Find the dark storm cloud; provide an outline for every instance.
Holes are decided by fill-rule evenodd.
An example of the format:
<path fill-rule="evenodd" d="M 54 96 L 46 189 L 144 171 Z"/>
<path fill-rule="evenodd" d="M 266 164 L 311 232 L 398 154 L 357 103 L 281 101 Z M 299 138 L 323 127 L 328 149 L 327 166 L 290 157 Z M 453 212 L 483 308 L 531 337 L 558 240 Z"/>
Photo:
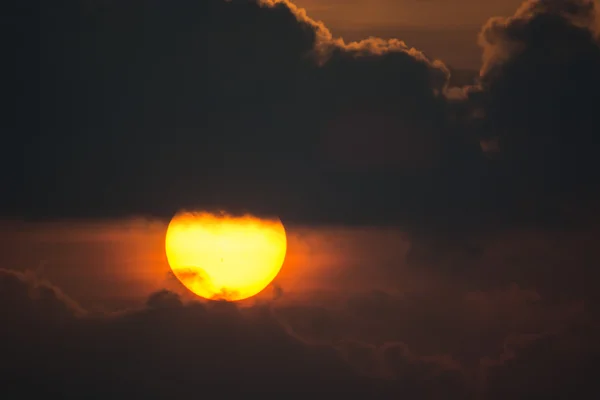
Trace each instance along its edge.
<path fill-rule="evenodd" d="M 597 314 L 588 312 L 582 304 L 556 304 L 543 298 L 537 292 L 512 285 L 506 288 L 486 291 L 436 293 L 432 290 L 421 296 L 399 296 L 378 292 L 350 296 L 346 307 L 302 307 L 278 308 L 275 315 L 303 337 L 318 338 L 340 349 L 342 356 L 361 373 L 372 376 L 381 374 L 391 380 L 406 393 L 420 393 L 423 398 L 470 398 L 476 393 L 481 399 L 524 398 L 534 394 L 547 399 L 554 392 L 556 398 L 572 398 L 575 392 L 585 393 L 576 386 L 593 389 L 593 377 L 597 370 L 598 347 L 592 338 L 597 330 L 593 322 Z M 347 336 L 354 339 L 339 339 Z"/>
<path fill-rule="evenodd" d="M 600 371 L 600 353 L 596 338 L 599 332 L 597 324 L 589 322 L 557 332 L 546 332 L 541 334 L 517 335 L 507 338 L 504 351 L 498 359 L 482 361 L 487 397 L 491 399 L 503 399 L 507 398 L 520 399 L 571 398 L 582 396 L 598 396 L 598 386 L 592 383 L 594 378 Z M 554 366 L 565 365 L 558 371 Z"/>
<path fill-rule="evenodd" d="M 15 71 L 17 78 L 10 90 L 26 94 L 27 102 L 11 119 L 9 143 L 18 155 L 11 156 L 14 185 L 3 200 L 11 213 L 42 215 L 149 213 L 167 215 L 182 207 L 221 207 L 279 214 L 283 217 L 320 220 L 337 211 L 338 219 L 359 208 L 356 219 L 377 217 L 372 209 L 397 191 L 397 184 L 386 184 L 393 175 L 415 175 L 414 170 L 437 167 L 445 150 L 444 102 L 442 94 L 449 74 L 442 63 L 428 61 L 424 55 L 399 41 L 374 39 L 348 44 L 333 38 L 325 26 L 314 21 L 290 3 L 283 1 L 211 0 L 199 2 L 187 0 L 174 3 L 162 1 L 92 2 L 29 3 L 8 13 L 19 27 L 21 44 L 39 47 L 41 54 L 25 54 L 24 64 L 42 72 L 38 78 L 29 68 Z M 357 124 L 357 128 L 347 133 L 345 126 Z M 414 190 L 415 183 L 407 181 L 407 190 Z"/>
<path fill-rule="evenodd" d="M 597 361 L 596 329 L 590 314 L 577 307 L 563 310 L 544 303 L 537 293 L 516 287 L 495 291 L 408 298 L 379 293 L 352 296 L 343 309 L 306 304 L 290 307 L 274 303 L 242 308 L 227 302 L 183 302 L 177 294 L 164 290 L 150 295 L 144 307 L 111 313 L 87 312 L 50 283 L 40 281 L 34 274 L 0 270 L 0 311 L 2 319 L 0 368 L 3 394 L 56 394 L 64 398 L 89 397 L 91 392 L 95 398 L 137 396 L 153 398 L 176 398 L 218 389 L 223 395 L 252 392 L 323 394 L 355 393 L 375 398 L 387 398 L 402 395 L 414 398 L 438 399 L 498 398 L 551 391 L 565 395 L 571 392 L 574 383 L 590 384 Z"/>
<path fill-rule="evenodd" d="M 485 151 L 499 153 L 502 169 L 518 193 L 530 196 L 542 203 L 562 202 L 566 200 L 581 202 L 582 191 L 597 193 L 597 180 L 600 169 L 597 162 L 598 126 L 597 108 L 600 103 L 600 43 L 598 39 L 598 4 L 591 0 L 572 0 L 566 1 L 543 0 L 525 2 L 512 18 L 493 18 L 483 27 L 479 39 L 484 52 L 484 63 L 481 70 L 482 92 L 472 94 L 481 101 L 484 118 L 482 146 Z"/>
<path fill-rule="evenodd" d="M 597 7 L 590 1 L 527 1 L 512 18 L 492 18 L 479 35 L 485 57 L 479 86 L 449 88 L 450 71 L 439 61 L 433 61 L 398 40 L 369 39 L 349 44 L 332 36 L 327 28 L 287 1 L 249 0 L 90 2 L 62 1 L 51 6 L 43 2 L 15 2 L 6 13 L 7 25 L 17 39 L 7 50 L 24 67 L 9 71 L 15 76 L 5 90 L 7 139 L 4 174 L 8 189 L 2 199 L 4 214 L 33 216 L 145 214 L 168 216 L 180 208 L 216 208 L 279 215 L 286 221 L 356 223 L 400 223 L 408 229 L 440 232 L 547 219 L 565 211 L 565 201 L 583 202 L 573 189 L 597 193 L 595 152 L 597 123 L 594 110 L 600 95 Z"/>
<path fill-rule="evenodd" d="M 322 388 L 337 391 L 360 389 L 361 385 L 348 366 L 341 362 L 333 351 L 309 347 L 291 337 L 271 318 L 268 310 L 255 309 L 243 314 L 231 303 L 217 303 L 211 306 L 194 303 L 183 305 L 174 293 L 162 292 L 152 295 L 146 308 L 112 315 L 96 315 L 77 317 L 70 312 L 68 321 L 56 319 L 64 314 L 40 312 L 45 308 L 61 308 L 65 311 L 73 309 L 56 296 L 32 297 L 31 291 L 38 287 L 36 282 L 20 274 L 1 270 L 2 314 L 12 313 L 13 318 L 3 318 L 3 355 L 2 364 L 4 393 L 55 393 L 64 398 L 87 397 L 90 392 L 96 398 L 136 396 L 159 398 L 199 394 L 211 387 L 225 394 L 230 390 L 273 392 L 310 392 Z M 45 285 L 43 290 L 56 291 L 51 286 Z"/>
<path fill-rule="evenodd" d="M 425 391 L 425 398 L 434 399 L 438 398 L 452 399 L 469 398 L 473 396 L 473 387 L 460 365 L 448 357 L 419 357 L 414 355 L 404 343 L 391 343 L 385 345 L 380 352 L 384 362 L 384 367 L 387 374 L 400 381 L 405 392 L 418 394 Z M 429 382 L 437 382 L 437 385 L 430 385 Z"/>
<path fill-rule="evenodd" d="M 479 212 L 479 227 L 501 233 L 504 228 L 536 228 L 534 236 L 545 237 L 537 228 L 550 229 L 552 236 L 565 229 L 574 235 L 573 227 L 584 225 L 588 227 L 597 225 L 596 218 L 600 171 L 596 153 L 599 143 L 597 109 L 600 102 L 600 55 L 598 2 L 577 0 L 569 1 L 538 0 L 525 2 L 512 17 L 493 17 L 481 29 L 479 41 L 484 56 L 478 84 L 450 90 L 452 117 L 456 118 L 458 131 L 479 142 L 480 151 L 488 158 L 468 165 L 480 172 L 478 180 L 466 180 L 467 185 L 456 186 L 457 176 L 466 174 L 464 169 L 451 174 L 454 189 L 464 208 L 453 204 L 436 217 L 437 221 L 460 221 L 446 225 L 450 234 L 440 235 L 442 229 L 426 229 L 414 236 L 409 262 L 421 267 L 427 265 L 447 272 L 446 276 L 478 274 L 481 283 L 488 275 L 490 284 L 497 284 L 503 271 L 539 283 L 548 280 L 547 275 L 563 275 L 552 260 L 544 265 L 530 262 L 518 271 L 495 262 L 490 266 L 478 267 L 486 240 L 477 234 L 465 239 L 458 231 Z M 582 253 L 577 253 L 573 276 L 565 277 L 572 283 L 594 274 L 588 260 L 580 260 Z M 572 246 L 563 241 L 557 244 L 558 248 Z M 454 219 L 463 209 L 462 218 Z M 529 244 L 530 239 L 518 234 Z M 562 291 L 555 285 L 555 292 Z"/>
<path fill-rule="evenodd" d="M 565 301 L 558 303 L 543 297 L 537 291 L 525 289 L 516 284 L 486 290 L 469 290 L 453 288 L 431 288 L 421 293 L 409 295 L 398 295 L 375 290 L 367 293 L 355 293 L 347 295 L 345 304 L 336 306 L 332 304 L 310 305 L 304 304 L 286 305 L 285 300 L 274 309 L 277 317 L 299 335 L 313 342 L 336 344 L 349 339 L 373 345 L 403 341 L 417 359 L 426 355 L 430 360 L 451 358 L 462 364 L 466 369 L 478 367 L 481 358 L 494 358 L 502 352 L 504 339 L 515 332 L 536 333 L 560 329 L 590 316 L 591 312 L 579 301 Z"/>
<path fill-rule="evenodd" d="M 473 398 L 474 388 L 471 384 L 463 369 L 449 357 L 423 357 L 414 355 L 404 343 L 388 343 L 378 348 L 372 345 L 350 340 L 340 342 L 337 346 L 343 357 L 365 375 L 384 375 L 391 383 L 392 381 L 399 392 L 408 397 L 431 399 L 460 399 Z"/>
<path fill-rule="evenodd" d="M 95 397 L 127 398 L 131 396 L 150 398 L 174 398 L 202 394 L 209 390 L 218 390 L 222 395 L 254 392 L 319 394 L 352 393 L 385 398 L 404 390 L 392 380 L 359 375 L 343 358 L 340 352 L 333 347 L 311 345 L 290 334 L 273 316 L 268 307 L 258 306 L 240 310 L 233 303 L 219 302 L 205 304 L 194 302 L 183 304 L 176 294 L 164 290 L 151 295 L 145 308 L 110 314 L 88 314 L 49 283 L 39 282 L 34 275 L 0 270 L 0 288 L 2 320 L 3 324 L 1 346 L 3 356 L 0 362 L 3 395 L 54 394 L 64 398 Z M 427 373 L 409 365 L 408 369 L 418 378 L 410 392 L 420 398 L 432 386 Z M 413 356 L 406 356 L 409 364 L 416 362 Z"/>

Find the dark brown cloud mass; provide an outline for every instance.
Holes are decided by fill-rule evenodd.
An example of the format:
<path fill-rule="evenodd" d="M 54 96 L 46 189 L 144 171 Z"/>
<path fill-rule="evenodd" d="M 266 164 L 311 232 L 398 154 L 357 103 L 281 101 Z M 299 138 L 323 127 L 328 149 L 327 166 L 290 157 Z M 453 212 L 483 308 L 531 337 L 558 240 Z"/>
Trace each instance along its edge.
<path fill-rule="evenodd" d="M 514 398 L 546 398 L 550 394 L 565 398 L 594 389 L 592 377 L 598 372 L 598 349 L 595 340 L 597 330 L 588 313 L 578 307 L 545 313 L 538 294 L 513 287 L 506 291 L 473 293 L 462 299 L 439 301 L 404 299 L 381 293 L 352 296 L 344 309 L 326 306 L 264 304 L 240 308 L 225 302 L 183 302 L 175 293 L 165 290 L 152 294 L 144 307 L 112 313 L 86 311 L 52 284 L 39 280 L 34 274 L 0 270 L 0 311 L 3 322 L 0 344 L 3 356 L 0 362 L 3 395 L 53 395 L 63 398 L 130 398 L 182 398 L 217 390 L 223 395 L 259 393 L 316 395 L 353 394 L 378 398 L 402 396 L 427 399 Z M 451 349 L 458 357 L 442 352 L 440 348 Z M 441 342 L 438 347 L 423 344 Z M 404 342 L 391 339 L 404 336 Z"/>
<path fill-rule="evenodd" d="M 597 133 L 597 105 L 600 99 L 600 54 L 598 4 L 592 0 L 560 1 L 526 1 L 512 18 L 492 18 L 481 31 L 480 40 L 484 54 L 484 62 L 481 70 L 482 88 L 481 98 L 485 119 L 482 141 L 496 140 L 503 163 L 502 167 L 513 181 L 519 192 L 537 196 L 551 196 L 545 201 L 573 199 L 585 193 L 596 192 L 599 167 L 596 161 Z"/>
<path fill-rule="evenodd" d="M 393 393 L 393 384 L 382 385 L 374 378 L 362 377 L 344 361 L 333 347 L 311 345 L 291 335 L 273 316 L 268 307 L 258 306 L 243 310 L 230 303 L 190 303 L 184 305 L 175 293 L 164 291 L 152 294 L 145 308 L 116 314 L 87 314 L 51 284 L 38 281 L 33 275 L 0 270 L 1 315 L 6 328 L 2 330 L 1 345 L 3 357 L 0 366 L 3 381 L 2 392 L 8 396 L 43 395 L 53 393 L 62 398 L 128 398 L 132 396 L 148 398 L 178 398 L 205 394 L 209 391 L 218 391 L 222 396 L 242 393 L 309 394 L 313 395 L 354 393 L 385 398 Z M 419 395 L 427 389 L 426 384 L 410 380 L 412 393 Z M 407 363 L 413 357 L 405 353 Z"/>
<path fill-rule="evenodd" d="M 522 6 L 512 18 L 491 18 L 479 37 L 484 53 L 481 82 L 469 89 L 449 87 L 450 69 L 397 39 L 370 39 L 350 43 L 334 37 L 327 28 L 288 1 L 229 1 L 135 2 L 82 2 L 64 0 L 49 7 L 45 2 L 13 2 L 6 25 L 14 33 L 6 51 L 19 62 L 5 92 L 7 138 L 4 175 L 9 188 L 2 198 L 4 214 L 26 216 L 111 216 L 127 214 L 168 216 L 181 207 L 223 208 L 279 215 L 288 221 L 399 224 L 411 229 L 432 225 L 450 228 L 543 219 L 565 210 L 565 202 L 583 201 L 570 193 L 596 194 L 595 109 L 598 99 L 600 52 L 598 46 L 596 5 L 591 1 L 531 1 Z M 533 210 L 527 205 L 542 198 L 544 205 Z"/>
<path fill-rule="evenodd" d="M 85 3 L 65 1 L 51 5 L 15 6 L 14 22 L 23 46 L 41 43 L 40 55 L 23 54 L 30 67 L 39 64 L 43 75 L 35 80 L 28 69 L 15 71 L 21 79 L 12 82 L 9 97 L 26 92 L 32 107 L 42 107 L 36 119 L 18 105 L 10 120 L 11 145 L 25 151 L 25 155 L 14 161 L 17 172 L 13 188 L 3 200 L 13 212 L 42 215 L 152 213 L 168 215 L 182 206 L 222 207 L 274 213 L 299 219 L 344 218 L 362 202 L 366 219 L 381 198 L 396 191 L 375 182 L 376 193 L 367 197 L 359 188 L 375 180 L 382 182 L 401 171 L 410 171 L 413 164 L 430 168 L 438 165 L 445 138 L 443 89 L 449 74 L 442 63 L 430 61 L 400 41 L 372 39 L 348 44 L 333 38 L 325 26 L 314 21 L 286 1 L 185 1 L 172 4 L 163 1 Z M 354 140 L 347 140 L 337 127 L 360 112 L 376 132 L 357 131 Z M 344 159 L 354 159 L 360 171 L 344 164 Z M 374 134 L 370 149 L 361 144 Z M 384 163 L 385 172 L 368 172 Z M 158 190 L 170 196 L 155 196 Z"/>

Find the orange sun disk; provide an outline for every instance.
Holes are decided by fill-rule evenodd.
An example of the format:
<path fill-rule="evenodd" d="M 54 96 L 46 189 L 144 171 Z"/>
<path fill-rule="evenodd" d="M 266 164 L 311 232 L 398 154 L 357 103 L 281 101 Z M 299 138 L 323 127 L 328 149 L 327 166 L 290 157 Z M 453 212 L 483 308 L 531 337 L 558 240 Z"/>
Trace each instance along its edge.
<path fill-rule="evenodd" d="M 287 243 L 286 234 L 282 222 L 278 219 L 262 219 L 251 216 L 236 217 L 224 214 L 181 212 L 174 216 L 168 226 L 165 243 L 167 259 L 174 274 L 190 291 L 203 298 L 214 300 L 238 301 L 254 296 L 267 287 L 278 274 L 285 258 Z"/>

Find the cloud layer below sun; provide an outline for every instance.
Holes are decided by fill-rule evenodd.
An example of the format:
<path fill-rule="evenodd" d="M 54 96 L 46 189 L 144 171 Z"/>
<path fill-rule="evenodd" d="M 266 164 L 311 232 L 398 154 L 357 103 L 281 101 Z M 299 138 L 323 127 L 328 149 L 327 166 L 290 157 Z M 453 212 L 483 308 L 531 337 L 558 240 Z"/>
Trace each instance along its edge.
<path fill-rule="evenodd" d="M 447 304 L 446 315 L 454 320 L 454 330 L 448 324 L 441 337 L 439 327 L 423 325 L 424 320 L 440 323 L 440 317 L 432 318 L 428 312 L 441 310 L 411 304 L 413 300 L 397 298 L 381 293 L 350 297 L 343 310 L 309 304 L 281 306 L 265 304 L 241 308 L 229 303 L 183 303 L 179 296 L 170 291 L 159 291 L 149 297 L 145 306 L 118 313 L 90 313 L 49 283 L 38 280 L 34 274 L 0 270 L 1 315 L 8 328 L 2 331 L 3 368 L 7 393 L 60 393 L 64 399 L 87 395 L 92 388 L 96 396 L 148 396 L 152 398 L 179 397 L 196 390 L 211 388 L 229 394 L 239 392 L 306 393 L 359 393 L 385 399 L 396 393 L 408 393 L 418 398 L 474 398 L 479 395 L 494 398 L 519 395 L 524 392 L 540 395 L 569 395 L 573 384 L 586 384 L 597 362 L 593 339 L 596 332 L 580 305 L 552 310 L 542 303 L 537 293 L 513 287 L 504 291 L 472 294 Z M 473 357 L 469 350 L 493 349 L 493 356 L 461 360 L 434 347 L 421 355 L 411 330 L 434 333 L 441 342 L 467 345 L 462 351 Z M 571 372 L 550 380 L 555 364 L 569 363 Z M 515 326 L 549 329 L 534 333 L 514 334 Z M 510 320 L 485 317 L 514 311 L 516 306 L 522 312 L 510 315 Z M 477 345 L 465 339 L 465 327 L 472 331 Z M 547 377 L 532 384 L 528 371 L 535 375 Z M 360 335 L 365 324 L 371 325 L 360 340 L 350 338 Z M 391 340 L 401 332 L 412 347 L 403 341 Z M 552 356 L 553 366 L 543 361 Z"/>
<path fill-rule="evenodd" d="M 13 270 L 0 269 L 0 313 L 7 329 L 2 329 L 2 370 L 14 393 L 62 393 L 67 399 L 85 395 L 92 387 L 99 396 L 178 397 L 202 387 L 219 387 L 227 393 L 257 391 L 281 393 L 360 393 L 380 399 L 406 392 L 417 398 L 520 398 L 521 394 L 571 396 L 573 384 L 583 388 L 595 381 L 589 377 L 597 367 L 597 295 L 592 285 L 597 276 L 594 260 L 598 259 L 594 236 L 588 232 L 517 231 L 481 238 L 475 244 L 456 243 L 448 248 L 414 240 L 394 228 L 288 227 L 289 251 L 283 270 L 272 286 L 255 298 L 239 304 L 201 302 L 170 275 L 162 247 L 167 224 L 137 220 L 97 223 L 3 224 L 2 263 Z M 554 374 L 568 364 L 570 373 Z"/>

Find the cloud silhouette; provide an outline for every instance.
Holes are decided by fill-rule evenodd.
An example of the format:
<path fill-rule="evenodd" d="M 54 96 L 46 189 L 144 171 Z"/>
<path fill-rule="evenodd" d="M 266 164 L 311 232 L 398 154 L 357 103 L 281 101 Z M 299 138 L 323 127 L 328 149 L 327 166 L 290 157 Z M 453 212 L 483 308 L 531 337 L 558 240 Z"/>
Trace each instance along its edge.
<path fill-rule="evenodd" d="M 353 298 L 346 310 L 305 305 L 274 307 L 268 303 L 242 308 L 227 302 L 183 302 L 177 294 L 164 290 L 150 295 L 144 307 L 108 313 L 90 313 L 49 283 L 39 281 L 32 272 L 22 273 L 2 269 L 0 273 L 1 312 L 3 325 L 0 344 L 3 356 L 0 366 L 6 384 L 2 393 L 42 395 L 55 393 L 66 399 L 92 394 L 97 397 L 147 396 L 151 398 L 182 397 L 208 388 L 219 389 L 223 394 L 256 393 L 292 394 L 355 393 L 382 398 L 403 394 L 418 398 L 500 398 L 504 395 L 519 396 L 531 393 L 571 393 L 575 381 L 586 385 L 593 381 L 587 368 L 594 368 L 598 350 L 593 339 L 595 330 L 592 315 L 574 309 L 561 317 L 559 311 L 528 303 L 541 301 L 537 295 L 514 288 L 504 292 L 473 293 L 443 308 L 450 298 L 432 300 L 429 305 L 422 299 L 404 299 L 382 294 Z M 586 373 L 562 374 L 561 380 L 548 378 L 566 365 L 575 365 Z M 436 340 L 459 357 L 435 351 Z M 470 361 L 464 355 L 475 350 L 481 356 Z M 510 312 L 520 308 L 524 310 L 516 316 Z M 411 344 L 393 339 L 405 337 Z"/>
<path fill-rule="evenodd" d="M 370 382 L 361 380 L 332 350 L 312 347 L 288 335 L 272 317 L 268 309 L 259 307 L 248 310 L 239 310 L 232 303 L 220 302 L 203 305 L 199 303 L 183 304 L 175 293 L 164 291 L 151 295 L 145 308 L 113 314 L 78 315 L 80 310 L 54 287 L 37 282 L 32 275 L 1 270 L 0 290 L 3 316 L 2 349 L 3 390 L 5 394 L 60 394 L 64 399 L 91 394 L 99 398 L 109 396 L 120 398 L 135 395 L 153 398 L 178 397 L 213 387 L 224 394 L 237 392 L 288 393 L 348 392 L 352 390 L 370 390 Z"/>
<path fill-rule="evenodd" d="M 49 7 L 44 1 L 11 2 L 6 9 L 11 28 L 24 46 L 8 46 L 9 55 L 28 68 L 18 68 L 5 94 L 15 108 L 7 122 L 7 148 L 20 149 L 6 155 L 5 179 L 10 188 L 2 198 L 3 214 L 33 216 L 114 216 L 134 214 L 169 216 L 179 208 L 224 209 L 282 216 L 285 220 L 318 223 L 400 224 L 408 230 L 462 230 L 544 220 L 564 212 L 566 203 L 593 203 L 597 193 L 596 126 L 594 107 L 600 92 L 597 6 L 591 0 L 527 1 L 511 18 L 492 18 L 482 29 L 479 40 L 484 54 L 480 84 L 450 88 L 451 68 L 398 40 L 371 38 L 358 42 L 346 42 L 287 0 L 222 0 L 166 2 L 76 2 L 64 0 Z M 21 53 L 27 45 L 41 48 L 41 57 Z"/>
<path fill-rule="evenodd" d="M 418 197 L 426 194 L 420 178 L 431 180 L 431 170 L 443 168 L 449 138 L 444 93 L 449 77 L 448 68 L 398 40 L 369 39 L 351 43 L 333 37 L 327 28 L 288 1 L 222 0 L 167 2 L 90 2 L 85 4 L 65 0 L 50 7 L 44 2 L 15 3 L 7 12 L 17 24 L 24 40 L 41 48 L 41 58 L 26 57 L 22 62 L 44 72 L 39 80 L 33 79 L 29 69 L 17 70 L 18 81 L 28 81 L 31 106 L 41 103 L 39 117 L 11 122 L 8 146 L 25 150 L 25 157 L 12 160 L 14 184 L 2 200 L 5 213 L 35 216 L 98 216 L 132 214 L 167 216 L 179 208 L 224 208 L 233 211 L 276 214 L 288 219 L 324 221 L 348 219 L 353 210 L 356 221 L 388 218 L 390 209 L 376 211 L 387 197 L 392 205 L 400 187 Z M 155 196 L 157 188 L 170 196 Z M 24 88 L 14 85 L 14 96 Z M 40 28 L 44 40 L 38 42 Z"/>
<path fill-rule="evenodd" d="M 517 399 L 534 398 L 570 398 L 586 393 L 597 393 L 598 389 L 591 385 L 591 377 L 597 375 L 600 370 L 598 364 L 600 353 L 593 337 L 598 334 L 598 326 L 592 321 L 565 330 L 535 335 L 518 335 L 507 338 L 504 351 L 497 360 L 483 360 L 482 364 L 484 369 L 488 399 L 499 399 L 509 397 Z M 559 371 L 553 366 L 563 365 L 566 367 Z"/>
<path fill-rule="evenodd" d="M 492 18 L 482 29 L 479 40 L 484 52 L 484 63 L 481 70 L 482 93 L 476 93 L 486 116 L 483 138 L 493 138 L 504 161 L 504 168 L 516 186 L 517 193 L 530 192 L 545 195 L 543 203 L 552 202 L 553 198 L 576 198 L 584 192 L 597 194 L 596 182 L 599 169 L 596 162 L 595 149 L 598 143 L 597 130 L 598 123 L 594 106 L 600 99 L 600 43 L 597 30 L 599 18 L 596 2 L 590 0 L 548 1 L 526 1 L 512 18 Z M 490 151 L 495 147 L 482 146 Z"/>

